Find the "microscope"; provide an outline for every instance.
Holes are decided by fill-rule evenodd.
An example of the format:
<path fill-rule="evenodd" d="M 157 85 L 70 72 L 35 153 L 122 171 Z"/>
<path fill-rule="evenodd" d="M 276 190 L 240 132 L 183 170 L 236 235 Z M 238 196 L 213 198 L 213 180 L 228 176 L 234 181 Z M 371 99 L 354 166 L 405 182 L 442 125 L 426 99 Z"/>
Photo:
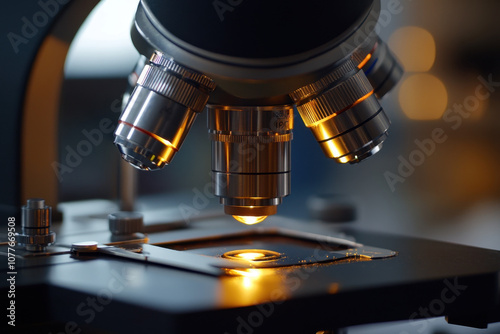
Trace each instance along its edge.
<path fill-rule="evenodd" d="M 114 143 L 123 159 L 142 173 L 161 170 L 171 165 L 199 114 L 207 113 L 208 136 L 211 143 L 211 187 L 223 206 L 223 214 L 187 224 L 146 224 L 143 212 L 111 210 L 100 202 L 89 202 L 72 211 L 62 203 L 63 222 L 53 220 L 54 188 L 46 181 L 54 178 L 49 155 L 33 153 L 33 143 L 52 138 L 54 127 L 38 127 L 28 115 L 34 91 L 49 92 L 45 81 L 14 82 L 17 96 L 7 103 L 9 127 L 2 134 L 14 138 L 13 130 L 20 129 L 22 139 L 10 148 L 24 167 L 4 179 L 10 193 L 2 194 L 6 226 L 5 238 L 0 245 L 2 272 L 10 278 L 1 285 L 2 294 L 7 300 L 7 320 L 2 323 L 7 329 L 22 332 L 103 333 L 153 332 L 158 333 L 347 333 L 350 326 L 390 321 L 413 321 L 445 316 L 450 324 L 482 328 L 500 320 L 500 252 L 407 237 L 366 232 L 349 226 L 336 227 L 317 221 L 303 222 L 280 216 L 278 207 L 291 192 L 291 147 L 294 124 L 301 121 L 311 132 L 326 157 L 340 164 L 357 164 L 379 152 L 388 136 L 390 122 L 379 101 L 396 86 L 404 71 L 377 32 L 381 0 L 287 2 L 254 0 L 176 1 L 140 0 L 131 31 L 132 42 L 142 56 L 135 84 L 116 124 Z M 16 55 L 25 75 L 37 71 L 36 55 L 62 47 L 53 39 L 67 40 L 96 1 L 41 0 L 32 24 L 38 31 L 31 41 L 8 35 L 18 50 L 25 46 L 33 52 Z M 36 95 L 43 100 L 57 100 L 58 94 Z M 22 5 L 11 3 L 12 13 L 22 13 Z M 50 103 L 42 104 L 45 115 L 52 114 Z M 47 56 L 45 65 L 58 60 Z M 46 25 L 35 25 L 46 16 Z M 37 165 L 28 163 L 35 156 Z"/>
<path fill-rule="evenodd" d="M 199 113 L 207 107 L 209 135 L 212 143 L 212 174 L 214 194 L 219 197 L 225 213 L 244 223 L 251 224 L 261 222 L 268 216 L 276 214 L 278 205 L 290 194 L 291 146 L 295 106 L 306 126 L 310 129 L 326 156 L 340 163 L 358 163 L 379 151 L 387 135 L 390 122 L 378 101 L 397 83 L 403 71 L 388 48 L 375 32 L 381 4 L 377 1 L 362 1 L 354 5 L 339 1 L 304 5 L 260 2 L 227 4 L 223 3 L 162 3 L 143 1 L 139 6 L 131 35 L 135 46 L 143 55 L 151 56 L 138 79 L 136 87 L 120 119 L 115 141 L 124 159 L 138 169 L 150 171 L 160 169 L 171 162 Z"/>

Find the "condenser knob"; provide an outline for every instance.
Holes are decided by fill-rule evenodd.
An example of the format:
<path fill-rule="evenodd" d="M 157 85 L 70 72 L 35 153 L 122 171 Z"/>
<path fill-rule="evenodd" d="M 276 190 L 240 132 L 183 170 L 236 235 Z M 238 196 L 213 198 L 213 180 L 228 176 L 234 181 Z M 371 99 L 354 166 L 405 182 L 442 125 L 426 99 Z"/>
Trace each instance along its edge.
<path fill-rule="evenodd" d="M 117 236 L 130 235 L 135 233 L 142 232 L 144 227 L 143 220 L 143 214 L 136 212 L 117 212 L 108 215 L 109 227 L 111 234 Z"/>

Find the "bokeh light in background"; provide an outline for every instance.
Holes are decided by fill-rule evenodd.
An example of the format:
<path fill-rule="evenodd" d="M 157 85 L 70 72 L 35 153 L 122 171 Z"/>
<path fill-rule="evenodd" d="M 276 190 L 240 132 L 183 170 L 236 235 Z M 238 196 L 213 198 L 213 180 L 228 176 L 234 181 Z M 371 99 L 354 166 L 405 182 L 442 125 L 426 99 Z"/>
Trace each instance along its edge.
<path fill-rule="evenodd" d="M 422 121 L 437 120 L 441 118 L 447 108 L 448 102 L 448 95 L 446 87 L 439 78 L 431 74 L 425 73 L 432 69 L 436 59 L 436 44 L 433 35 L 427 30 L 420 27 L 412 26 L 408 26 L 397 29 L 392 35 L 389 41 L 390 46 L 402 64 L 405 70 L 409 75 L 405 78 L 400 87 L 399 96 L 399 101 L 401 109 L 409 119 Z"/>
<path fill-rule="evenodd" d="M 125 73 L 129 74 L 139 57 L 139 53 L 134 47 L 130 37 L 130 30 L 139 0 L 107 0 L 100 1 L 84 23 L 76 36 L 69 51 L 65 67 L 65 74 L 66 78 L 122 77 Z"/>
<path fill-rule="evenodd" d="M 391 49 L 401 62 L 406 72 L 427 72 L 433 67 L 436 57 L 436 44 L 434 38 L 430 32 L 422 28 L 414 26 L 410 26 L 400 28 L 393 33 L 388 43 Z"/>
<path fill-rule="evenodd" d="M 424 73 L 420 73 L 411 75 L 405 79 L 400 88 L 399 97 L 400 106 L 407 117 L 413 120 L 437 120 L 441 118 L 447 108 L 448 100 L 447 90 L 442 81 L 432 74 Z"/>

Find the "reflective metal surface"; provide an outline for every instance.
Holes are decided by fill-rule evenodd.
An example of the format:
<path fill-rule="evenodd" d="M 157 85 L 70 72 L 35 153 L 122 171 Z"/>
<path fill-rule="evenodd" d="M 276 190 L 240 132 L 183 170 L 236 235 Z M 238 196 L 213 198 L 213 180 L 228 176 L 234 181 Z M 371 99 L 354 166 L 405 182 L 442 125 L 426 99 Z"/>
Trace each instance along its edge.
<path fill-rule="evenodd" d="M 223 275 L 227 272 L 221 268 L 234 266 L 233 262 L 225 259 L 205 257 L 194 254 L 167 249 L 144 244 L 131 244 L 119 246 L 113 246 L 99 245 L 93 242 L 73 243 L 71 250 L 75 256 L 84 256 L 89 254 L 98 253 L 131 260 L 151 263 L 180 269 L 213 276 L 219 276 Z M 245 269 L 250 266 L 247 264 L 238 264 Z"/>
<path fill-rule="evenodd" d="M 115 133 L 115 143 L 118 147 L 124 159 L 139 169 L 146 170 L 155 170 L 160 169 L 171 162 L 175 154 L 180 148 L 198 113 L 202 112 L 215 85 L 210 78 L 179 65 L 160 52 L 155 52 L 144 68 L 138 80 L 137 85 L 131 96 L 127 105 L 120 118 L 119 125 Z"/>
<path fill-rule="evenodd" d="M 50 230 L 52 222 L 52 207 L 45 205 L 44 199 L 34 198 L 28 200 L 26 205 L 22 207 L 21 233 L 16 234 L 16 240 L 18 244 L 26 247 L 26 250 L 34 252 L 44 252 L 48 246 L 52 245 L 55 241 L 56 234 Z"/>
<path fill-rule="evenodd" d="M 234 260 L 232 264 L 226 264 L 225 269 L 245 269 L 241 265 L 252 268 L 273 268 L 310 265 L 314 264 L 335 262 L 348 259 L 355 261 L 389 258 L 398 254 L 394 251 L 367 246 L 345 239 L 312 233 L 297 231 L 281 228 L 255 228 L 243 232 L 217 235 L 219 236 L 183 240 L 175 242 L 161 243 L 157 246 L 165 247 L 187 252 L 218 258 L 224 258 Z M 234 275 L 244 274 L 248 271 L 232 271 L 227 273 Z M 250 273 L 256 273 L 253 269 Z"/>
<path fill-rule="evenodd" d="M 238 329 L 249 328 L 256 333 L 275 333 L 277 328 L 293 333 L 312 333 L 323 328 L 336 328 L 377 321 L 406 319 L 420 307 L 441 296 L 443 289 L 452 286 L 460 288 L 460 297 L 442 313 L 457 322 L 463 314 L 478 315 L 483 324 L 498 320 L 498 306 L 494 301 L 498 288 L 499 253 L 493 251 L 437 242 L 350 230 L 336 230 L 332 226 L 309 221 L 300 222 L 275 216 L 265 222 L 266 228 L 253 228 L 232 224 L 230 217 L 219 217 L 198 222 L 183 230 L 157 232 L 150 235 L 152 244 L 138 243 L 97 246 L 101 243 L 80 243 L 106 233 L 105 215 L 100 223 L 90 218 L 85 225 L 81 220 L 74 220 L 84 211 L 82 207 L 73 212 L 67 211 L 65 224 L 72 230 L 81 229 L 77 235 L 70 233 L 59 238 L 62 243 L 77 239 L 81 242 L 72 246 L 81 249 L 69 255 L 69 248 L 51 247 L 51 253 L 42 254 L 30 253 L 16 259 L 20 274 L 16 293 L 18 305 L 32 305 L 26 302 L 34 297 L 47 298 L 48 306 L 35 312 L 21 311 L 18 315 L 19 323 L 29 327 L 27 332 L 46 323 L 50 332 L 71 320 L 79 327 L 86 328 L 88 317 L 78 315 L 75 310 L 87 310 L 86 298 L 111 302 L 105 305 L 89 325 L 91 330 L 185 333 L 237 333 Z M 282 249 L 273 250 L 281 257 L 266 261 L 230 260 L 219 257 L 234 249 L 256 254 L 259 250 L 271 253 L 273 245 Z M 365 247 L 361 243 L 398 250 L 398 255 L 379 260 L 371 259 L 385 254 L 379 250 Z M 267 268 L 258 266 L 287 260 L 288 266 Z M 128 321 L 113 321 L 117 315 L 126 317 Z M 7 262 L 3 261 L 3 270 L 7 271 Z M 346 235 L 354 237 L 356 241 L 346 239 Z"/>
<path fill-rule="evenodd" d="M 188 6 L 174 2 L 141 1 L 137 11 L 131 34 L 135 47 L 143 54 L 149 54 L 155 50 L 162 50 L 182 64 L 189 64 L 193 69 L 210 75 L 225 92 L 244 99 L 253 99 L 273 96 L 284 95 L 319 78 L 325 69 L 334 63 L 351 56 L 368 38 L 373 43 L 377 40 L 372 33 L 378 19 L 381 8 L 380 1 L 360 0 L 353 6 L 340 2 L 327 3 L 319 1 L 305 8 L 301 2 L 290 4 L 285 12 L 280 5 L 261 1 L 245 5 L 249 10 L 231 12 L 232 20 L 220 21 L 217 15 L 196 15 L 197 19 L 193 21 L 190 13 L 195 9 L 201 13 L 203 7 L 208 13 L 213 11 L 212 3 L 199 2 L 196 6 Z M 170 29 L 174 28 L 173 22 L 183 23 L 190 22 L 189 28 L 178 32 L 182 35 L 202 31 L 206 34 L 194 34 L 205 47 L 200 48 L 175 35 Z M 258 13 L 259 17 L 272 17 L 272 21 L 279 22 L 273 29 L 257 23 L 254 13 Z M 300 21 L 309 20 L 314 21 L 309 25 L 301 25 L 299 34 L 291 32 L 297 30 L 297 25 L 290 23 L 290 15 L 300 15 Z M 283 51 L 292 48 L 300 48 L 328 35 L 330 39 L 314 45 L 308 50 L 301 49 L 283 54 Z M 177 11 L 186 20 L 181 22 L 177 16 L 174 21 L 164 19 Z M 215 91 L 210 102 L 214 104 L 224 102 Z M 250 48 L 241 46 L 244 36 L 250 37 L 249 45 L 256 44 Z M 217 52 L 209 49 L 217 44 L 221 44 L 224 50 Z M 311 31 L 307 39 L 302 38 L 306 29 Z M 317 16 L 329 16 L 324 20 L 317 20 Z M 256 35 L 264 37 L 255 40 Z M 178 11 L 180 7 L 184 7 L 183 11 Z M 335 31 L 339 35 L 330 35 Z M 325 29 L 318 29 L 323 24 Z M 272 47 L 275 51 L 269 54 Z M 229 37 L 233 43 L 228 43 Z M 305 12 L 311 13 L 304 16 Z"/>
<path fill-rule="evenodd" d="M 251 12 L 243 11 L 234 14 L 242 30 L 235 36 L 232 21 L 216 20 L 215 16 L 201 16 L 190 25 L 190 30 L 178 29 L 187 22 L 179 18 L 191 17 L 193 8 L 177 3 L 161 4 L 157 2 L 140 1 L 131 35 L 135 46 L 142 54 L 155 53 L 139 79 L 136 101 L 132 95 L 131 103 L 150 109 L 147 119 L 141 120 L 145 111 L 128 107 L 121 119 L 116 141 L 125 159 L 141 169 L 150 170 L 158 169 L 169 163 L 180 145 L 199 110 L 187 101 L 203 107 L 209 101 L 209 131 L 212 142 L 212 176 L 215 194 L 224 206 L 224 212 L 247 224 L 255 224 L 276 213 L 283 198 L 290 194 L 290 146 L 293 124 L 293 103 L 297 107 L 305 123 L 312 131 L 326 155 L 339 163 L 357 163 L 378 152 L 387 136 L 389 121 L 378 103 L 374 90 L 388 91 L 398 79 L 396 75 L 391 76 L 395 62 L 379 39 L 375 30 L 380 11 L 380 1 L 357 1 L 354 7 L 343 3 L 321 4 L 322 8 L 335 7 L 337 11 L 328 11 L 330 20 L 326 30 L 308 26 L 300 29 L 311 29 L 315 32 L 300 43 L 295 43 L 296 26 L 283 23 L 276 32 L 256 25 Z M 247 4 L 254 10 L 265 6 L 266 11 L 259 10 L 261 17 L 300 14 L 295 9 L 289 14 L 283 13 L 280 7 L 263 3 Z M 168 106 L 176 117 L 167 120 L 160 111 L 165 96 L 176 103 Z M 244 39 L 248 41 L 275 33 L 281 38 L 272 38 L 271 44 L 267 38 L 259 38 L 259 43 L 250 49 L 239 47 Z M 319 18 L 323 12 L 312 5 L 309 9 Z M 216 32 L 225 27 L 223 40 Z M 201 39 L 197 26 L 207 34 Z M 200 2 L 197 11 L 208 6 Z M 130 122 L 126 118 L 137 119 L 137 123 Z M 182 85 L 174 82 L 178 76 Z M 369 80 L 364 74 L 371 71 Z M 284 42 L 292 38 L 294 43 Z"/>
<path fill-rule="evenodd" d="M 18 321 L 22 324 L 45 324 L 60 323 L 59 330 L 51 328 L 50 332 L 68 331 L 65 325 L 86 326 L 89 322 L 75 311 L 88 298 L 100 297 L 108 303 L 106 292 L 112 287 L 112 301 L 97 313 L 90 325 L 97 331 L 135 332 L 232 333 L 244 330 L 264 333 L 284 332 L 312 333 L 316 330 L 362 323 L 405 319 L 411 329 L 415 329 L 414 314 L 429 305 L 440 309 L 433 316 L 447 316 L 450 322 L 484 326 L 490 321 L 500 321 L 498 252 L 435 242 L 368 233 L 356 233 L 360 242 L 400 250 L 400 256 L 382 261 L 355 262 L 351 265 L 314 265 L 280 269 L 244 270 L 245 275 L 216 278 L 117 257 L 102 257 L 86 261 L 71 259 L 65 254 L 50 254 L 31 253 L 28 259 L 18 259 L 21 268 L 17 296 L 18 306 L 29 306 L 29 312 L 19 308 Z M 400 225 L 410 226 L 412 220 L 418 221 L 419 233 L 425 234 L 438 215 L 429 206 L 446 208 L 455 215 L 460 209 L 470 223 L 473 237 L 479 238 L 475 232 L 482 221 L 475 212 L 465 211 L 495 194 L 495 177 L 497 170 L 494 156 L 497 131 L 493 125 L 498 124 L 487 110 L 495 110 L 497 99 L 491 98 L 480 105 L 468 119 L 455 118 L 451 125 L 461 126 L 459 134 L 447 128 L 449 122 L 435 123 L 420 122 L 418 134 L 408 131 L 404 141 L 414 144 L 415 138 L 426 139 L 432 129 L 444 127 L 448 141 L 435 155 L 398 189 L 399 194 L 412 193 L 412 203 L 418 203 L 419 189 L 431 184 L 434 189 L 420 189 L 427 202 L 416 208 L 432 216 L 433 221 L 412 214 L 417 212 L 399 204 L 406 202 L 404 195 L 395 197 L 402 202 L 392 202 L 392 210 L 407 211 L 408 220 Z M 481 86 L 479 92 L 487 93 L 497 85 L 496 52 L 485 32 L 497 31 L 485 22 L 489 11 L 495 17 L 494 2 L 486 6 L 475 4 L 470 7 L 464 3 L 422 1 L 425 5 L 419 9 L 404 2 L 406 12 L 422 16 L 429 25 L 429 12 L 445 13 L 433 29 L 439 48 L 439 62 L 446 62 L 452 77 L 437 63 L 432 72 L 443 80 L 450 95 L 448 102 L 452 104 L 476 93 L 477 78 L 481 73 L 483 81 L 489 78 L 489 86 Z M 371 192 L 364 182 L 368 176 L 398 169 L 395 156 L 410 157 L 416 151 L 413 145 L 407 153 L 399 151 L 394 157 L 393 166 L 387 158 L 382 170 L 356 170 L 360 178 L 343 175 L 341 185 L 334 183 L 340 189 L 348 190 L 359 187 L 367 197 L 378 199 L 363 209 L 370 214 L 366 220 L 378 227 L 391 220 L 401 222 L 401 217 L 391 215 L 385 206 L 394 198 L 394 189 L 388 198 Z M 254 76 L 247 85 L 226 84 L 237 91 L 260 97 L 271 88 L 282 92 L 284 88 L 268 78 L 287 82 L 295 89 L 296 81 L 278 74 L 295 74 L 305 69 L 289 66 L 270 75 L 250 67 L 245 68 L 246 74 L 265 77 L 266 84 L 255 90 L 250 89 Z M 375 62 L 360 56 L 358 68 L 362 66 L 378 97 L 377 87 L 391 63 L 384 61 Z M 20 32 L 19 18 L 40 14 L 40 2 L 30 5 L 26 3 L 16 6 L 29 7 L 34 11 L 23 12 L 6 10 L 10 23 L 4 34 Z M 32 120 L 17 113 L 10 100 L 23 102 L 21 96 L 8 91 L 5 128 L 15 134 L 19 132 L 19 126 L 7 119 Z M 47 175 L 54 174 L 49 166 L 49 174 L 42 170 L 57 158 L 43 150 L 44 160 L 33 157 L 36 172 L 33 177 L 38 182 L 40 173 Z M 38 45 L 46 27 L 38 27 L 40 32 L 26 44 L 19 45 L 21 51 L 17 58 L 35 58 L 28 49 Z M 70 230 L 79 232 L 100 222 L 91 219 L 71 226 Z M 28 161 L 16 157 L 17 145 L 7 135 L 5 140 L 12 148 L 7 155 L 13 161 Z M 22 72 L 12 83 L 12 91 L 22 91 L 26 82 Z M 185 59 L 193 55 L 202 64 L 208 54 L 191 55 L 173 42 L 169 47 L 180 49 Z M 19 169 L 19 163 L 7 164 L 6 180 L 18 178 L 11 171 Z M 22 64 L 5 61 L 18 71 L 26 72 L 32 61 Z M 440 229 L 452 241 L 454 231 L 462 230 L 453 224 L 452 228 Z M 441 310 L 444 290 L 455 300 Z M 492 222 L 490 232 L 496 224 L 496 206 L 493 202 L 489 218 Z M 15 186 L 2 182 L 13 198 L 19 199 Z M 231 67 L 224 67 L 225 74 L 248 78 Z M 305 84 L 316 79 L 298 74 L 295 78 Z M 40 107 L 42 101 L 31 99 L 34 110 L 51 110 Z M 40 141 L 23 141 L 40 152 Z M 455 62 L 467 63 L 465 71 L 456 71 Z M 45 301 L 43 309 L 32 304 L 33 299 Z M 430 323 L 428 316 L 420 314 L 424 326 Z M 226 14 L 231 15 L 245 12 L 242 7 Z M 454 31 L 452 36 L 440 33 L 439 29 Z M 252 59 L 251 66 L 258 66 L 261 59 Z M 168 4 L 176 1 L 150 1 L 159 4 Z M 457 93 L 458 82 L 467 87 Z M 446 223 L 463 221 L 455 216 Z M 457 8 L 466 12 L 459 20 Z M 333 51 L 325 53 L 325 59 L 332 58 Z M 49 138 L 34 132 L 33 138 Z M 435 182 L 427 181 L 441 179 L 437 192 Z M 311 229 L 312 222 L 307 221 L 304 229 Z M 379 64 L 386 68 L 380 72 L 375 69 Z M 376 75 L 370 76 L 369 69 L 373 66 Z M 99 233 L 107 234 L 105 223 Z M 3 261 L 2 270 L 7 271 L 7 261 Z M 471 13 L 481 13 L 475 21 Z M 466 36 L 486 36 L 479 40 Z M 113 321 L 118 316 L 129 321 Z M 48 84 L 41 74 L 43 88 Z M 8 292 L 5 281 L 1 291 Z M 11 54 L 8 44 L 4 54 Z M 201 227 L 202 233 L 206 233 L 209 228 Z M 374 152 L 381 147 L 377 145 L 369 153 Z M 329 234 L 324 225 L 322 233 Z M 453 22 L 462 27 L 457 30 Z M 428 174 L 439 170 L 443 173 Z"/>
<path fill-rule="evenodd" d="M 249 107 L 209 106 L 208 119 L 209 134 L 212 141 L 212 170 L 214 186 L 214 193 L 221 198 L 225 213 L 241 217 L 260 217 L 275 214 L 277 210 L 276 206 L 281 203 L 282 198 L 290 194 L 290 172 L 291 168 L 290 159 L 293 122 L 293 108 L 289 106 Z"/>
<path fill-rule="evenodd" d="M 326 156 L 340 163 L 357 163 L 379 151 L 386 137 L 390 122 L 375 96 L 373 88 L 363 72 L 349 59 L 320 80 L 293 92 L 290 95 L 296 104 L 299 112 L 307 127 L 311 130 Z"/>
<path fill-rule="evenodd" d="M 128 235 L 144 231 L 143 214 L 136 212 L 117 212 L 108 215 L 109 227 L 111 234 L 116 235 Z"/>

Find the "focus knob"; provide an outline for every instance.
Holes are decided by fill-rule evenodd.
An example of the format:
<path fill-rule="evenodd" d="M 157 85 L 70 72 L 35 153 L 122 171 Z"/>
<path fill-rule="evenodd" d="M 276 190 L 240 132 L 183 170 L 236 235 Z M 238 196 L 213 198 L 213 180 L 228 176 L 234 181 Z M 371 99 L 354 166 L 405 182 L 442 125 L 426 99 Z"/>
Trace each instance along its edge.
<path fill-rule="evenodd" d="M 130 235 L 135 233 L 142 232 L 144 227 L 143 220 L 143 214 L 136 212 L 116 212 L 108 215 L 109 225 L 110 232 L 115 236 L 121 236 Z"/>
<path fill-rule="evenodd" d="M 310 197 L 307 202 L 307 206 L 309 210 L 310 217 L 328 223 L 341 223 L 352 222 L 356 220 L 357 213 L 356 206 L 353 200 L 345 196 L 330 194 L 319 194 Z"/>
<path fill-rule="evenodd" d="M 28 200 L 26 205 L 22 207 L 22 232 L 16 235 L 16 239 L 19 245 L 25 246 L 27 251 L 36 252 L 40 252 L 45 251 L 47 246 L 52 245 L 55 241 L 55 233 L 50 230 L 52 220 L 51 215 L 52 210 L 50 206 L 46 206 L 44 199 L 34 198 Z"/>

